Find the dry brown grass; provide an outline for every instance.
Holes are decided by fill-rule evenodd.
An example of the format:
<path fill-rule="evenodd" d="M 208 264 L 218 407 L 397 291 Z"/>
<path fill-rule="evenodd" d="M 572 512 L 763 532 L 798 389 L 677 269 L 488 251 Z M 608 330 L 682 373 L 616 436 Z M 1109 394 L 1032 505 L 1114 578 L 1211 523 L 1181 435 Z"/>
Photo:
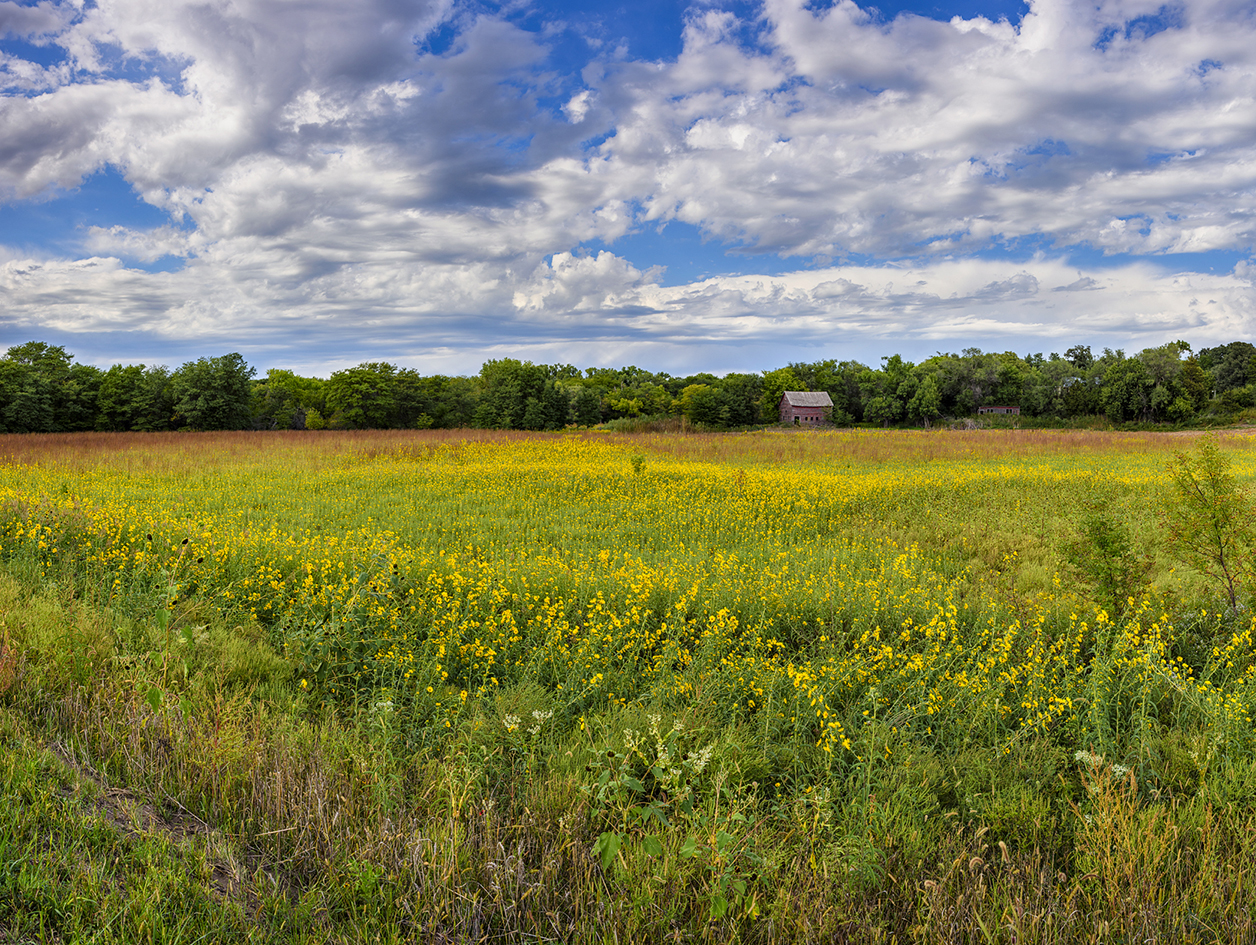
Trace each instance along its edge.
<path fill-rule="evenodd" d="M 898 430 L 780 431 L 771 429 L 742 434 L 695 434 L 683 436 L 648 434 L 632 436 L 630 441 L 638 447 L 684 459 L 714 462 L 829 463 L 838 462 L 868 464 L 897 462 L 1029 460 L 1060 455 L 1096 453 L 1169 453 L 1183 448 L 1198 434 L 1059 430 L 902 431 Z M 1223 446 L 1228 450 L 1250 450 L 1254 447 L 1249 435 L 1226 435 Z"/>
<path fill-rule="evenodd" d="M 182 467 L 195 468 L 295 462 L 306 463 L 331 456 L 353 453 L 380 453 L 413 446 L 466 442 L 505 442 L 538 435 L 520 432 L 460 429 L 432 431 L 376 430 L 354 431 L 237 431 L 223 432 L 14 434 L 0 435 L 0 464 L 53 464 L 70 469 L 88 468 L 104 463 L 136 473 Z"/>
<path fill-rule="evenodd" d="M 16 648 L 9 639 L 6 627 L 0 626 L 0 697 L 4 696 L 16 682 L 18 671 L 18 653 Z"/>
<path fill-rule="evenodd" d="M 628 448 L 690 460 L 713 462 L 815 463 L 820 462 L 875 463 L 968 460 L 1021 460 L 1065 454 L 1112 452 L 1166 453 L 1179 450 L 1199 433 L 1130 433 L 1071 430 L 886 431 L 876 430 L 798 431 L 771 429 L 746 433 L 614 433 L 573 429 L 555 433 L 459 429 L 453 430 L 259 431 L 156 433 L 77 433 L 0 435 L 0 463 L 57 465 L 70 469 L 88 468 L 104 462 L 134 473 L 182 467 L 190 469 L 254 463 L 311 463 L 333 456 L 349 454 L 369 455 L 467 442 L 500 443 L 573 436 L 620 444 Z M 1245 432 L 1223 434 L 1223 446 L 1232 452 L 1253 450 L 1253 438 Z"/>

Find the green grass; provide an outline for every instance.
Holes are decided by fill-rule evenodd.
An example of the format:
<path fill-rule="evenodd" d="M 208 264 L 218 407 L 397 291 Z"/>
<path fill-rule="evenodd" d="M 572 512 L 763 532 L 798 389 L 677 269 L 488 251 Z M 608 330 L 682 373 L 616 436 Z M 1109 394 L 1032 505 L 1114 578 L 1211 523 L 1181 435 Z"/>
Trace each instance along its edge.
<path fill-rule="evenodd" d="M 974 605 L 960 625 L 970 646 L 1018 621 L 1047 620 L 1047 643 L 1065 636 L 1071 610 L 1091 613 L 1090 589 L 1063 562 L 1089 504 L 1102 503 L 1150 557 L 1148 599 L 1170 616 L 1171 652 L 1216 684 L 1219 701 L 1161 675 L 1099 631 L 1081 635 L 1075 720 L 1033 730 L 1016 726 L 1021 710 L 955 684 L 950 663 L 908 684 L 888 674 L 860 679 L 876 662 L 861 655 L 824 691 L 853 741 L 849 752 L 818 750 L 813 731 L 776 720 L 772 710 L 798 697 L 783 676 L 752 712 L 740 681 L 764 654 L 720 639 L 697 640 L 689 668 L 633 691 L 634 663 L 607 664 L 618 698 L 572 700 L 532 663 L 517 668 L 442 716 L 418 683 L 411 693 L 381 674 L 335 696 L 300 685 L 309 667 L 270 623 L 212 593 L 212 581 L 247 577 L 254 563 L 240 552 L 192 593 L 169 595 L 180 532 L 153 534 L 174 549 L 151 572 L 50 565 L 47 550 L 9 544 L 0 598 L 0 941 L 782 941 L 1225 942 L 1252 938 L 1256 765 L 1246 707 L 1249 667 L 1218 665 L 1213 649 L 1247 621 L 1198 610 L 1213 592 L 1205 578 L 1185 572 L 1158 536 L 1163 464 L 1180 441 L 1113 437 L 857 433 L 818 437 L 643 437 L 609 441 L 623 452 L 621 465 L 520 471 L 503 451 L 486 486 L 448 438 L 223 439 L 213 451 L 178 452 L 179 437 L 128 440 L 128 451 L 63 453 L 54 467 L 8 469 L 9 484 L 189 511 L 215 519 L 231 538 L 263 521 L 338 533 L 385 522 L 407 545 L 475 544 L 495 581 L 615 604 L 622 575 L 562 574 L 553 562 L 595 560 L 599 548 L 629 546 L 656 574 L 659 611 L 686 596 L 699 619 L 728 606 L 749 622 L 776 619 L 794 668 L 859 650 L 860 633 L 926 617 L 931 593 Z M 785 549 L 804 577 L 765 609 L 723 586 L 692 596 L 688 585 L 719 554 L 770 563 Z M 768 492 L 746 505 L 747 484 L 786 468 L 865 479 L 869 488 L 821 494 L 783 511 Z M 861 580 L 885 567 L 875 600 L 854 594 L 820 608 L 805 578 L 837 559 Z M 911 544 L 923 549 L 933 584 L 892 571 Z M 954 703 L 943 716 L 923 716 L 929 686 Z M 522 546 L 554 552 L 537 566 L 510 556 Z M 1229 446 L 1250 482 L 1245 445 Z M 112 593 L 114 572 L 131 583 Z"/>

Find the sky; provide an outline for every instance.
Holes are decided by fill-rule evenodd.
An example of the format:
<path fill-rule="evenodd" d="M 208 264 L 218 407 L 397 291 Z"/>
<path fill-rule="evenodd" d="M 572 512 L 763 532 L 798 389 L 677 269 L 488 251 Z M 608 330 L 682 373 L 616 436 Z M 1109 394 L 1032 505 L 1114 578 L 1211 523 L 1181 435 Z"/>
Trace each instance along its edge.
<path fill-rule="evenodd" d="M 0 348 L 36 339 L 62 345 L 82 362 L 170 364 L 237 351 L 261 371 L 279 366 L 317 377 L 365 361 L 387 361 L 429 373 L 473 373 L 490 357 L 686 373 L 769 370 L 793 361 L 911 359 L 968 348 L 1044 354 L 1082 344 L 1136 351 L 1182 338 L 1198 348 L 1256 336 L 1256 4 L 1249 0 L 902 0 L 862 6 L 848 0 L 551 0 L 0 0 Z"/>

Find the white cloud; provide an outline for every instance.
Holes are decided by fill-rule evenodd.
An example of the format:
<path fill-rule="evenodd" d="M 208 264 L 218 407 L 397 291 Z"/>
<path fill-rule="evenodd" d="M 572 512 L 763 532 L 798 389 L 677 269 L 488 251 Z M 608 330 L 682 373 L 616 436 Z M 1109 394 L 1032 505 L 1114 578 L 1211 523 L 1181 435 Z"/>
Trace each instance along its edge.
<path fill-rule="evenodd" d="M 101 256 L 119 256 L 143 262 L 150 263 L 167 256 L 187 256 L 195 241 L 186 234 L 172 227 L 162 227 L 140 232 L 120 225 L 106 228 L 93 226 L 88 228 L 88 235 L 84 245 L 94 254 Z"/>
<path fill-rule="evenodd" d="M 945 251 L 1002 238 L 1046 235 L 1064 243 L 1088 242 L 1116 252 L 1179 252 L 1251 246 L 1256 234 L 1252 195 L 1256 188 L 1256 83 L 1253 78 L 1256 26 L 1249 9 L 1218 2 L 1191 4 L 1178 26 L 1152 35 L 1118 32 L 1104 50 L 1094 46 L 1104 31 L 1157 11 L 1160 5 L 1036 1 L 1020 27 L 979 20 L 944 23 L 908 15 L 883 25 L 846 0 L 818 13 L 797 0 L 767 0 L 767 50 L 741 48 L 717 30 L 724 20 L 711 13 L 692 23 L 685 54 L 649 82 L 638 64 L 618 73 L 620 91 L 631 96 L 616 136 L 604 146 L 635 193 L 644 192 L 653 217 L 684 219 L 723 239 L 745 239 L 776 252 L 916 254 L 927 240 L 943 240 Z M 1115 225 L 1138 215 L 1147 225 Z"/>
<path fill-rule="evenodd" d="M 49 68 L 8 56 L 0 64 L 0 199 L 26 199 L 73 186 L 106 164 L 120 169 L 146 201 L 171 214 L 171 227 L 94 226 L 81 231 L 84 259 L 8 257 L 2 273 L 8 330 L 141 331 L 157 338 L 245 339 L 274 351 L 286 343 L 341 358 L 346 338 L 366 356 L 439 357 L 472 369 L 485 352 L 512 343 L 615 353 L 748 346 L 738 357 L 766 357 L 772 344 L 864 344 L 864 357 L 912 345 L 1110 336 L 1126 348 L 1191 332 L 1203 342 L 1249 336 L 1256 327 L 1249 269 L 1218 277 L 1137 264 L 1080 270 L 1057 257 L 1072 243 L 1128 255 L 1250 250 L 1256 240 L 1256 16 L 1238 0 L 1198 0 L 1173 15 L 1145 0 L 1035 0 L 1019 26 L 986 20 L 875 19 L 847 0 L 818 12 L 799 0 L 768 0 L 748 20 L 712 6 L 692 8 L 676 61 L 634 61 L 609 48 L 579 74 L 555 68 L 548 37 L 440 0 L 227 0 L 217 3 L 124 0 L 20 6 L 0 0 L 0 30 L 60 45 L 70 61 Z M 671 288 L 618 254 L 615 239 L 670 219 L 692 224 L 716 240 L 800 259 L 797 274 L 721 278 Z M 1055 247 L 1028 263 L 964 257 L 1024 239 Z M 145 273 L 122 263 L 186 256 L 180 273 Z M 423 39 L 440 24 L 457 34 L 447 53 L 421 53 Z M 803 269 L 804 261 L 855 255 L 877 262 Z M 597 238 L 612 250 L 586 256 L 574 248 Z"/>
<path fill-rule="evenodd" d="M 709 369 L 762 369 L 799 358 L 842 357 L 876 363 L 880 355 L 897 351 L 912 359 L 971 345 L 995 349 L 1060 350 L 1078 342 L 1137 350 L 1183 336 L 1199 347 L 1247 336 L 1256 313 L 1248 270 L 1222 275 L 1166 274 L 1144 262 L 1082 274 L 1059 259 L 1016 264 L 977 260 L 933 260 L 906 267 L 839 267 L 774 276 L 719 277 L 688 285 L 666 286 L 608 251 L 584 258 L 561 253 L 535 270 L 507 272 L 492 264 L 451 267 L 349 265 L 311 272 L 289 252 L 265 254 L 246 244 L 234 255 L 218 244 L 177 272 L 152 274 L 127 268 L 111 257 L 68 261 L 0 260 L 0 292 L 9 300 L 4 321 L 8 335 L 37 337 L 40 328 L 61 333 L 125 332 L 172 342 L 196 342 L 205 350 L 243 350 L 272 364 L 347 364 L 380 357 L 432 370 L 474 371 L 490 350 L 546 360 L 691 366 L 698 350 Z M 123 335 L 114 335 L 113 343 L 134 347 Z M 124 356 L 112 349 L 103 360 Z"/>
<path fill-rule="evenodd" d="M 44 0 L 32 5 L 17 4 L 11 0 L 0 0 L 0 35 L 9 34 L 23 38 L 31 38 L 56 32 L 62 29 L 70 19 L 70 15 L 66 8 Z"/>

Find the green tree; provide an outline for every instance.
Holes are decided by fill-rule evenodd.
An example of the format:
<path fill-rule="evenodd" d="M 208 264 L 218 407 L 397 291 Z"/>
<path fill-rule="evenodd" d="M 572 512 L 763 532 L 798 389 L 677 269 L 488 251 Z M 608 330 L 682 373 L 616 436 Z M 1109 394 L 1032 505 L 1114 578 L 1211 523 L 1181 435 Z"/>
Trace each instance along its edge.
<path fill-rule="evenodd" d="M 1256 384 L 1250 384 L 1246 386 L 1231 388 L 1221 393 L 1218 399 L 1221 408 L 1224 412 L 1233 413 L 1256 405 Z"/>
<path fill-rule="evenodd" d="M 136 431 L 147 432 L 171 430 L 174 416 L 173 397 L 171 386 L 171 372 L 163 365 L 155 365 L 145 368 L 141 381 L 134 393 L 135 403 L 131 428 Z"/>
<path fill-rule="evenodd" d="M 104 375 L 98 388 L 96 429 L 103 431 L 133 431 L 136 416 L 140 408 L 140 392 L 144 384 L 144 364 L 125 366 L 119 364 L 112 366 Z"/>
<path fill-rule="evenodd" d="M 1061 416 L 1066 417 L 1094 416 L 1103 411 L 1103 397 L 1102 378 L 1093 376 L 1071 376 L 1062 379 L 1059 397 L 1061 408 Z"/>
<path fill-rule="evenodd" d="M 1022 406 L 1023 395 L 1028 375 L 1032 374 L 1032 369 L 1013 352 L 1006 352 L 996 357 L 995 377 L 997 382 L 991 399 L 1001 406 Z"/>
<path fill-rule="evenodd" d="M 607 395 L 606 402 L 615 416 L 664 416 L 672 409 L 673 397 L 662 384 L 647 382 L 627 385 Z"/>
<path fill-rule="evenodd" d="M 417 371 L 407 368 L 400 368 L 396 371 L 394 392 L 395 404 L 393 422 L 397 428 L 405 429 L 430 428 L 437 425 L 434 415 L 435 407 L 432 402 L 431 389 Z"/>
<path fill-rule="evenodd" d="M 55 429 L 55 418 L 51 387 L 33 366 L 6 358 L 0 361 L 0 431 L 10 433 L 48 432 Z"/>
<path fill-rule="evenodd" d="M 760 422 L 760 399 L 762 395 L 762 377 L 756 374 L 731 373 L 724 376 L 719 383 L 717 392 L 718 412 L 724 424 L 734 426 L 748 426 Z"/>
<path fill-rule="evenodd" d="M 691 423 L 706 426 L 723 426 L 723 418 L 721 414 L 719 397 L 716 388 L 708 384 L 693 384 L 686 387 L 679 397 L 681 414 Z"/>
<path fill-rule="evenodd" d="M 1073 367 L 1080 371 L 1086 371 L 1090 369 L 1094 363 L 1094 359 L 1089 346 L 1081 345 L 1075 345 L 1067 350 L 1064 357 Z"/>
<path fill-rule="evenodd" d="M 1115 362 L 1106 369 L 1103 381 L 1103 408 L 1110 422 L 1115 423 L 1152 419 L 1154 408 L 1152 394 L 1156 387 L 1155 379 L 1142 361 L 1134 357 Z"/>
<path fill-rule="evenodd" d="M 1027 377 L 1022 402 L 1023 411 L 1032 415 L 1061 417 L 1065 414 L 1064 390 L 1066 383 L 1071 385 L 1077 382 L 1079 372 L 1070 362 L 1053 353 L 1050 358 L 1034 366 Z"/>
<path fill-rule="evenodd" d="M 419 379 L 418 385 L 423 404 L 422 412 L 431 418 L 433 427 L 446 429 L 470 426 L 478 404 L 481 390 L 478 378 L 456 377 L 438 375 Z"/>
<path fill-rule="evenodd" d="M 923 381 L 919 384 L 915 393 L 907 406 L 908 416 L 912 419 L 927 425 L 938 418 L 941 412 L 941 396 L 935 378 L 931 375 L 927 375 Z"/>
<path fill-rule="evenodd" d="M 548 379 L 543 382 L 539 395 L 529 396 L 525 402 L 523 417 L 519 424 L 520 428 L 527 430 L 554 430 L 565 426 L 569 415 L 571 402 L 566 390 L 552 379 Z"/>
<path fill-rule="evenodd" d="M 84 431 L 94 429 L 97 410 L 99 388 L 105 373 L 95 366 L 75 363 L 71 366 L 66 379 L 62 382 L 56 400 L 60 428 L 69 431 Z"/>
<path fill-rule="evenodd" d="M 322 412 L 325 407 L 325 383 L 322 379 L 302 377 L 289 370 L 273 368 L 267 372 L 266 377 L 255 381 L 254 426 L 258 429 L 306 429 L 306 416 L 312 411 Z"/>
<path fill-rule="evenodd" d="M 792 368 L 788 367 L 764 373 L 759 406 L 761 416 L 765 422 L 777 422 L 780 416 L 780 401 L 785 391 L 800 391 L 807 390 Z"/>
<path fill-rule="evenodd" d="M 575 423 L 581 426 L 593 426 L 602 422 L 602 398 L 597 389 L 592 387 L 581 387 L 573 399 L 573 409 Z"/>
<path fill-rule="evenodd" d="M 397 370 L 394 365 L 384 362 L 366 362 L 355 367 L 333 373 L 327 381 L 325 390 L 326 410 L 330 426 L 345 429 L 386 429 L 394 426 L 397 406 Z"/>
<path fill-rule="evenodd" d="M 870 397 L 865 403 L 864 414 L 868 421 L 885 426 L 898 421 L 903 415 L 903 405 L 895 396 L 882 394 Z"/>
<path fill-rule="evenodd" d="M 1207 404 L 1211 387 L 1210 379 L 1199 363 L 1198 358 L 1191 356 L 1183 363 L 1179 376 L 1179 380 L 1184 396 L 1190 401 L 1193 412 L 1198 412 L 1203 410 Z"/>
<path fill-rule="evenodd" d="M 252 424 L 252 378 L 255 372 L 237 352 L 218 357 L 203 358 L 185 363 L 170 377 L 170 388 L 176 421 L 194 430 L 230 430 L 249 429 Z"/>
<path fill-rule="evenodd" d="M 99 388 L 104 374 L 95 366 L 76 364 L 64 348 L 40 342 L 29 342 L 10 347 L 0 362 L 0 430 L 10 432 L 51 432 L 94 429 Z"/>
<path fill-rule="evenodd" d="M 997 389 L 999 361 L 997 355 L 984 353 L 976 348 L 966 348 L 959 358 L 955 357 L 949 384 L 942 388 L 944 400 L 953 402 L 955 413 L 962 415 L 973 415 L 978 408 L 994 401 Z"/>
<path fill-rule="evenodd" d="M 1219 395 L 1231 390 L 1244 387 L 1256 381 L 1256 346 L 1248 342 L 1239 341 L 1216 347 L 1200 349 L 1199 358 L 1200 367 L 1211 377 L 1213 391 Z"/>
<path fill-rule="evenodd" d="M 1231 471 L 1231 459 L 1219 449 L 1215 436 L 1202 438 L 1194 453 L 1178 452 L 1168 468 L 1173 487 L 1163 506 L 1163 520 L 1171 546 L 1181 559 L 1221 585 L 1232 612 L 1237 611 L 1240 590 L 1252 573 L 1253 528 L 1256 524 L 1256 515 L 1249 497 L 1237 484 Z"/>
<path fill-rule="evenodd" d="M 543 366 L 508 358 L 487 361 L 481 366 L 480 377 L 482 392 L 472 420 L 474 426 L 482 428 L 522 429 L 526 416 L 529 423 L 544 425 L 544 412 L 540 402 L 544 396 L 548 371 Z M 529 399 L 537 401 L 528 417 Z"/>
<path fill-rule="evenodd" d="M 866 370 L 859 377 L 865 420 L 885 426 L 900 420 L 905 416 L 907 404 L 915 395 L 919 382 L 913 373 L 913 364 L 905 361 L 898 355 L 883 358 L 884 364 L 880 371 Z"/>

